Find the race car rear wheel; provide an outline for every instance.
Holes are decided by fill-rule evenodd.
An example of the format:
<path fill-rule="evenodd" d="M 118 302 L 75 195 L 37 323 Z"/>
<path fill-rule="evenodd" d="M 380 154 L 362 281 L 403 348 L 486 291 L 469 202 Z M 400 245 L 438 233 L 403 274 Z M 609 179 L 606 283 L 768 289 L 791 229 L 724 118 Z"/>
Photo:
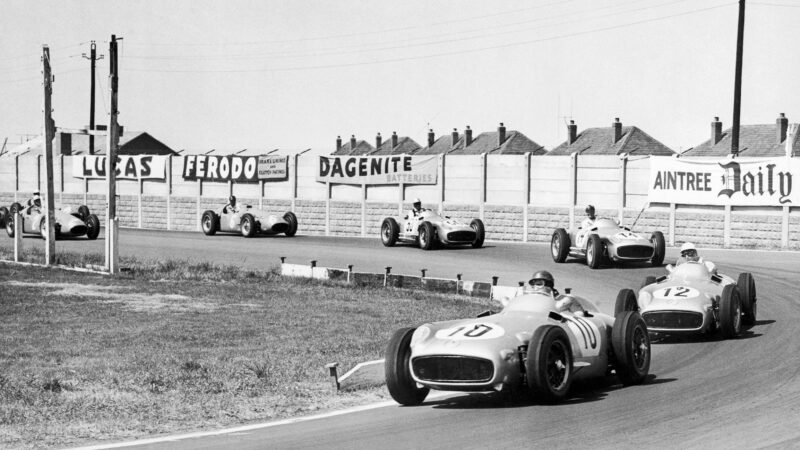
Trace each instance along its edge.
<path fill-rule="evenodd" d="M 218 229 L 218 220 L 215 212 L 210 210 L 205 210 L 201 217 L 201 228 L 205 235 L 211 236 L 215 234 Z"/>
<path fill-rule="evenodd" d="M 421 224 L 418 231 L 418 236 L 419 244 L 420 248 L 424 250 L 428 250 L 432 249 L 435 245 L 435 231 L 434 227 L 431 223 L 426 221 Z"/>
<path fill-rule="evenodd" d="M 9 216 L 9 209 L 3 206 L 0 206 L 0 227 L 4 227 L 7 220 Z"/>
<path fill-rule="evenodd" d="M 756 288 L 752 274 L 748 273 L 741 273 L 738 278 L 737 285 L 741 299 L 743 312 L 743 316 L 742 321 L 744 325 L 751 326 L 756 323 L 757 307 Z"/>
<path fill-rule="evenodd" d="M 475 231 L 476 235 L 475 240 L 470 244 L 474 248 L 481 248 L 484 242 L 485 238 L 485 228 L 484 224 L 481 220 L 476 218 L 472 220 L 470 224 L 471 228 Z"/>
<path fill-rule="evenodd" d="M 79 218 L 84 221 L 86 221 L 90 214 L 90 212 L 89 208 L 85 205 L 80 205 L 77 210 Z"/>
<path fill-rule="evenodd" d="M 654 266 L 661 266 L 664 260 L 665 256 L 665 239 L 663 233 L 660 231 L 654 231 L 651 235 L 650 240 L 654 248 L 653 255 L 651 259 L 651 264 Z"/>
<path fill-rule="evenodd" d="M 257 225 L 254 217 L 250 214 L 243 214 L 241 221 L 241 231 L 243 236 L 247 238 L 253 237 L 257 231 Z"/>
<path fill-rule="evenodd" d="M 528 386 L 534 398 L 544 403 L 557 403 L 565 398 L 569 390 L 572 381 L 573 367 L 573 359 L 570 341 L 565 331 L 561 327 L 551 325 L 539 327 L 534 333 L 529 344 L 525 366 Z"/>
<path fill-rule="evenodd" d="M 651 347 L 646 324 L 637 311 L 625 311 L 616 315 L 612 333 L 612 347 L 614 351 L 614 366 L 617 376 L 624 385 L 642 384 L 649 372 L 651 353 Z"/>
<path fill-rule="evenodd" d="M 615 316 L 620 314 L 624 312 L 631 311 L 635 312 L 638 311 L 638 305 L 635 293 L 630 289 L 621 289 L 618 294 L 615 303 Z"/>
<path fill-rule="evenodd" d="M 571 244 L 569 235 L 564 228 L 557 228 L 552 235 L 551 244 L 551 253 L 553 260 L 557 263 L 563 263 L 567 258 Z"/>
<path fill-rule="evenodd" d="M 384 246 L 391 247 L 395 245 L 398 238 L 399 232 L 399 226 L 397 222 L 394 218 L 389 217 L 384 219 L 381 226 L 381 240 Z"/>
<path fill-rule="evenodd" d="M 656 283 L 657 278 L 655 276 L 649 275 L 647 276 L 646 276 L 641 286 L 641 288 L 643 288 L 648 285 Z"/>
<path fill-rule="evenodd" d="M 413 406 L 421 404 L 429 393 L 429 389 L 417 387 L 416 383 L 411 376 L 410 361 L 411 350 L 410 345 L 411 338 L 415 330 L 414 328 L 403 328 L 396 331 L 388 344 L 385 357 L 385 378 L 389 392 L 393 399 L 404 406 Z"/>
<path fill-rule="evenodd" d="M 720 327 L 723 337 L 728 338 L 734 338 L 740 334 L 742 322 L 742 304 L 739 292 L 737 286 L 733 284 L 729 284 L 724 287 L 721 296 L 719 308 L 719 315 Z"/>
<path fill-rule="evenodd" d="M 590 268 L 594 269 L 599 268 L 602 260 L 603 254 L 603 244 L 599 236 L 593 234 L 589 237 L 586 250 L 586 256 L 587 264 Z"/>
<path fill-rule="evenodd" d="M 285 232 L 285 236 L 292 237 L 296 234 L 298 226 L 298 221 L 296 215 L 290 211 L 285 213 L 283 217 L 286 222 L 289 223 L 289 228 Z"/>
<path fill-rule="evenodd" d="M 21 211 L 23 209 L 20 203 L 16 202 L 15 202 L 11 204 L 9 211 L 12 215 L 17 213 Z"/>
<path fill-rule="evenodd" d="M 87 229 L 86 237 L 90 240 L 94 240 L 98 237 L 100 230 L 100 222 L 98 217 L 94 214 L 89 214 L 86 219 L 85 222 Z"/>

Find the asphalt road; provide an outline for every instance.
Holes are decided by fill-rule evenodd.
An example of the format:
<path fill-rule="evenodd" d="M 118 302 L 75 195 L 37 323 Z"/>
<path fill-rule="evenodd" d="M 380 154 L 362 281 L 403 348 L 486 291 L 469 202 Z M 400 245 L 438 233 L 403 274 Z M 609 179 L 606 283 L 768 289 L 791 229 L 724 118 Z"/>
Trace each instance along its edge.
<path fill-rule="evenodd" d="M 800 273 L 800 254 L 792 252 L 701 250 L 701 254 L 716 263 L 720 271 L 735 277 L 745 270 L 754 274 L 759 301 L 758 322 L 737 339 L 654 343 L 650 381 L 638 387 L 578 385 L 573 397 L 561 405 L 545 406 L 523 401 L 509 403 L 496 394 L 458 394 L 430 399 L 419 407 L 402 407 L 392 404 L 363 411 L 225 434 L 161 442 L 142 446 L 148 448 L 497 448 L 597 447 L 602 448 L 748 448 L 769 446 L 800 448 L 800 337 L 800 292 L 796 286 Z M 389 264 L 395 273 L 417 274 L 420 268 L 428 268 L 428 276 L 451 278 L 462 272 L 464 279 L 486 280 L 499 275 L 501 284 L 515 284 L 540 268 L 553 272 L 558 288 L 572 287 L 576 293 L 596 300 L 602 310 L 610 313 L 618 289 L 639 286 L 646 275 L 664 274 L 664 269 L 645 266 L 614 267 L 592 270 L 580 263 L 553 264 L 547 245 L 488 242 L 483 249 L 438 250 L 426 252 L 410 247 L 383 248 L 378 239 L 309 237 L 244 239 L 237 236 L 204 237 L 199 233 L 158 232 L 123 229 L 120 236 L 121 254 L 150 258 L 178 257 L 195 260 L 211 258 L 218 262 L 265 268 L 277 263 L 280 256 L 287 256 L 287 262 L 305 263 L 315 258 L 320 266 L 343 267 L 353 263 L 355 271 L 381 271 Z M 58 241 L 60 248 L 102 250 L 102 240 L 92 241 Z M 43 245 L 39 238 L 25 238 L 25 245 Z M 667 261 L 675 260 L 676 248 L 667 251 Z M 11 239 L 1 239 L 0 246 L 9 246 Z"/>

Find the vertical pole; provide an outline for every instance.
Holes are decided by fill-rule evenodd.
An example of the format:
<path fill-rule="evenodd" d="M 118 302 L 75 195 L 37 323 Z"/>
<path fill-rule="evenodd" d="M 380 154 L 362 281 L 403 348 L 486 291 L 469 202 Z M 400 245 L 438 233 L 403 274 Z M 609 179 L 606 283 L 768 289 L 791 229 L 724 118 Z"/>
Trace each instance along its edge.
<path fill-rule="evenodd" d="M 570 156 L 569 193 L 570 191 L 569 200 L 569 221 L 570 227 L 573 227 L 575 223 L 575 206 L 577 202 L 577 181 L 578 159 L 578 152 L 573 152 Z"/>
<path fill-rule="evenodd" d="M 64 181 L 64 156 L 65 155 L 61 154 L 59 159 L 60 161 L 59 165 L 60 165 L 59 171 L 60 177 L 60 181 L 59 179 L 60 184 L 59 195 L 59 203 L 63 206 Z"/>
<path fill-rule="evenodd" d="M 139 177 L 138 184 L 138 228 L 142 229 L 143 223 L 143 217 L 142 219 L 143 211 L 143 179 Z"/>
<path fill-rule="evenodd" d="M 724 214 L 723 237 L 723 242 L 724 248 L 730 248 L 731 242 L 731 222 L 732 210 L 731 205 L 724 205 Z"/>
<path fill-rule="evenodd" d="M 20 211 L 12 215 L 11 220 L 13 220 L 14 234 L 14 262 L 20 262 L 23 251 L 22 228 L 22 223 Z"/>
<path fill-rule="evenodd" d="M 263 180 L 260 180 L 260 188 L 259 207 L 261 209 L 263 209 L 263 201 L 265 193 L 265 180 L 261 179 Z"/>
<path fill-rule="evenodd" d="M 438 212 L 440 215 L 443 214 L 444 208 L 443 204 L 445 200 L 445 164 L 446 160 L 445 154 L 440 154 L 438 157 L 438 181 L 440 189 L 439 190 L 439 199 Z"/>
<path fill-rule="evenodd" d="M 331 194 L 332 190 L 331 186 L 332 186 L 330 182 L 326 182 L 326 189 L 325 212 L 325 236 L 330 236 L 331 208 Z"/>
<path fill-rule="evenodd" d="M 480 156 L 480 182 L 479 205 L 479 217 L 482 221 L 485 220 L 485 209 L 487 186 L 487 153 L 482 153 Z"/>
<path fill-rule="evenodd" d="M 292 184 L 291 182 L 292 190 L 291 209 L 293 212 L 296 211 L 296 204 L 298 188 L 298 180 L 297 180 L 299 160 L 300 154 L 296 153 L 293 158 L 294 162 L 294 166 L 291 172 L 292 174 Z"/>
<path fill-rule="evenodd" d="M 781 243 L 781 247 L 786 250 L 789 246 L 789 238 L 790 216 L 790 206 L 782 206 L 782 220 Z"/>
<path fill-rule="evenodd" d="M 52 265 L 55 261 L 55 228 L 54 211 L 55 207 L 54 202 L 53 167 L 52 143 L 54 136 L 55 128 L 51 113 L 52 80 L 50 62 L 50 54 L 48 46 L 43 46 L 43 71 L 44 77 L 43 81 L 44 89 L 44 116 L 43 131 L 42 135 L 44 140 L 43 150 L 45 159 L 45 170 L 46 188 L 45 192 L 46 212 L 46 224 L 47 238 L 45 256 L 45 265 Z M 19 233 L 22 231 L 18 229 L 15 232 Z"/>
<path fill-rule="evenodd" d="M 15 202 L 19 201 L 18 199 L 18 195 L 20 183 L 19 170 L 19 156 L 18 154 L 14 156 L 15 162 L 15 185 L 14 200 Z"/>
<path fill-rule="evenodd" d="M 197 181 L 196 209 L 196 221 L 195 219 L 196 227 L 196 231 L 201 231 L 201 223 L 200 225 L 202 211 L 201 208 L 202 186 L 202 179 L 198 178 Z"/>
<path fill-rule="evenodd" d="M 734 99 L 733 112 L 733 120 L 731 140 L 731 155 L 736 156 L 739 151 L 739 136 L 740 120 L 741 98 L 742 69 L 744 24 L 745 14 L 745 0 L 739 0 L 738 32 L 737 37 L 736 62 L 735 73 Z"/>
<path fill-rule="evenodd" d="M 107 133 L 107 146 L 106 169 L 107 188 L 106 231 L 106 267 L 110 274 L 117 273 L 118 259 L 118 250 L 114 244 L 116 237 L 113 228 L 116 223 L 116 165 L 118 141 L 117 107 L 118 93 L 118 74 L 117 43 L 116 36 L 112 34 L 109 50 L 109 63 L 110 67 L 109 80 L 110 99 L 109 118 Z"/>
<path fill-rule="evenodd" d="M 524 158 L 525 177 L 524 182 L 523 211 L 523 233 L 522 242 L 528 242 L 529 226 L 529 206 L 531 198 L 531 159 L 532 155 L 531 152 L 526 152 Z"/>
<path fill-rule="evenodd" d="M 676 241 L 675 238 L 676 213 L 676 203 L 670 203 L 669 218 L 668 230 L 669 234 L 668 244 L 671 246 L 674 246 Z"/>
<path fill-rule="evenodd" d="M 167 160 L 167 171 L 166 176 L 167 192 L 166 199 L 167 221 L 167 230 L 171 230 L 171 204 L 172 182 L 172 155 L 170 155 Z"/>
<path fill-rule="evenodd" d="M 364 237 L 366 236 L 366 225 L 367 219 L 366 215 L 367 209 L 367 185 L 362 182 L 361 215 L 361 236 Z"/>
<path fill-rule="evenodd" d="M 404 193 L 405 184 L 401 182 L 398 186 L 398 215 L 401 216 L 403 215 L 403 211 Z"/>
<path fill-rule="evenodd" d="M 89 126 L 90 132 L 95 129 L 95 78 L 96 59 L 103 59 L 103 55 L 97 58 L 95 41 L 91 41 L 90 50 L 90 55 L 88 58 L 85 53 L 81 56 L 90 60 L 90 105 Z M 89 134 L 89 154 L 94 155 L 94 134 Z"/>
<path fill-rule="evenodd" d="M 618 209 L 618 221 L 621 225 L 623 223 L 624 215 L 624 209 L 626 205 L 627 164 L 628 160 L 628 154 L 622 154 L 621 156 L 619 170 L 619 183 L 618 190 L 619 188 Z"/>

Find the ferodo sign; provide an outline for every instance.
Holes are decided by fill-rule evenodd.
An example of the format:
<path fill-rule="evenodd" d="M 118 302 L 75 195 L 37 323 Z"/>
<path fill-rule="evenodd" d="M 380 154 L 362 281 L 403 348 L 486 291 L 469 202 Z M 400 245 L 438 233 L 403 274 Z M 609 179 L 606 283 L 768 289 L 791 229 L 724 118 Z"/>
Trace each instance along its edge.
<path fill-rule="evenodd" d="M 718 160 L 693 160 L 669 157 L 651 157 L 651 165 L 648 201 L 670 203 L 745 206 L 787 206 L 800 204 L 800 195 L 793 184 L 800 175 L 800 159 L 783 157 L 771 158 L 733 159 L 729 158 Z"/>
<path fill-rule="evenodd" d="M 116 177 L 122 179 L 165 179 L 165 171 L 167 156 L 155 155 L 118 155 L 116 162 Z M 106 178 L 106 156 L 84 155 L 72 156 L 73 168 L 73 176 L 77 178 Z"/>
<path fill-rule="evenodd" d="M 261 180 L 278 180 L 287 178 L 287 156 L 238 156 L 232 155 L 228 156 L 214 155 L 184 155 L 183 178 L 187 180 L 222 181 L 253 182 Z"/>
<path fill-rule="evenodd" d="M 422 156 L 388 155 L 381 156 L 319 157 L 318 170 L 316 180 L 320 182 L 327 182 L 343 184 L 358 184 L 376 185 L 399 184 L 436 184 L 437 180 L 438 160 L 438 155 Z"/>

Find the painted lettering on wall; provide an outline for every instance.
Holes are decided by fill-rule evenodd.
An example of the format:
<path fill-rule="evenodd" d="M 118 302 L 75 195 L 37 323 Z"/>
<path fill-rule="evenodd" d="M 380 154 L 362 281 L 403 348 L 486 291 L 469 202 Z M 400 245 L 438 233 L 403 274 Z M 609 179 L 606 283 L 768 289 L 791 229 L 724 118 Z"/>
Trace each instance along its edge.
<path fill-rule="evenodd" d="M 408 184 L 436 184 L 438 165 L 438 159 L 436 155 L 425 156 L 391 155 L 383 156 L 319 157 L 317 181 L 345 184 L 357 184 L 378 185 L 407 183 Z"/>
<path fill-rule="evenodd" d="M 275 180 L 286 179 L 288 173 L 285 169 L 288 160 L 288 156 L 274 156 L 264 159 L 265 155 L 253 156 L 218 155 L 184 155 L 183 178 L 187 180 L 197 180 L 225 182 L 225 181 L 248 182 L 256 182 L 260 180 Z M 277 170 L 282 159 L 284 170 Z M 274 165 L 273 170 L 266 166 Z"/>
<path fill-rule="evenodd" d="M 124 179 L 164 179 L 167 156 L 155 155 L 120 155 L 116 157 L 115 168 L 115 173 L 117 178 Z M 73 165 L 73 176 L 77 178 L 106 178 L 106 156 L 84 155 L 77 155 L 72 157 Z"/>

